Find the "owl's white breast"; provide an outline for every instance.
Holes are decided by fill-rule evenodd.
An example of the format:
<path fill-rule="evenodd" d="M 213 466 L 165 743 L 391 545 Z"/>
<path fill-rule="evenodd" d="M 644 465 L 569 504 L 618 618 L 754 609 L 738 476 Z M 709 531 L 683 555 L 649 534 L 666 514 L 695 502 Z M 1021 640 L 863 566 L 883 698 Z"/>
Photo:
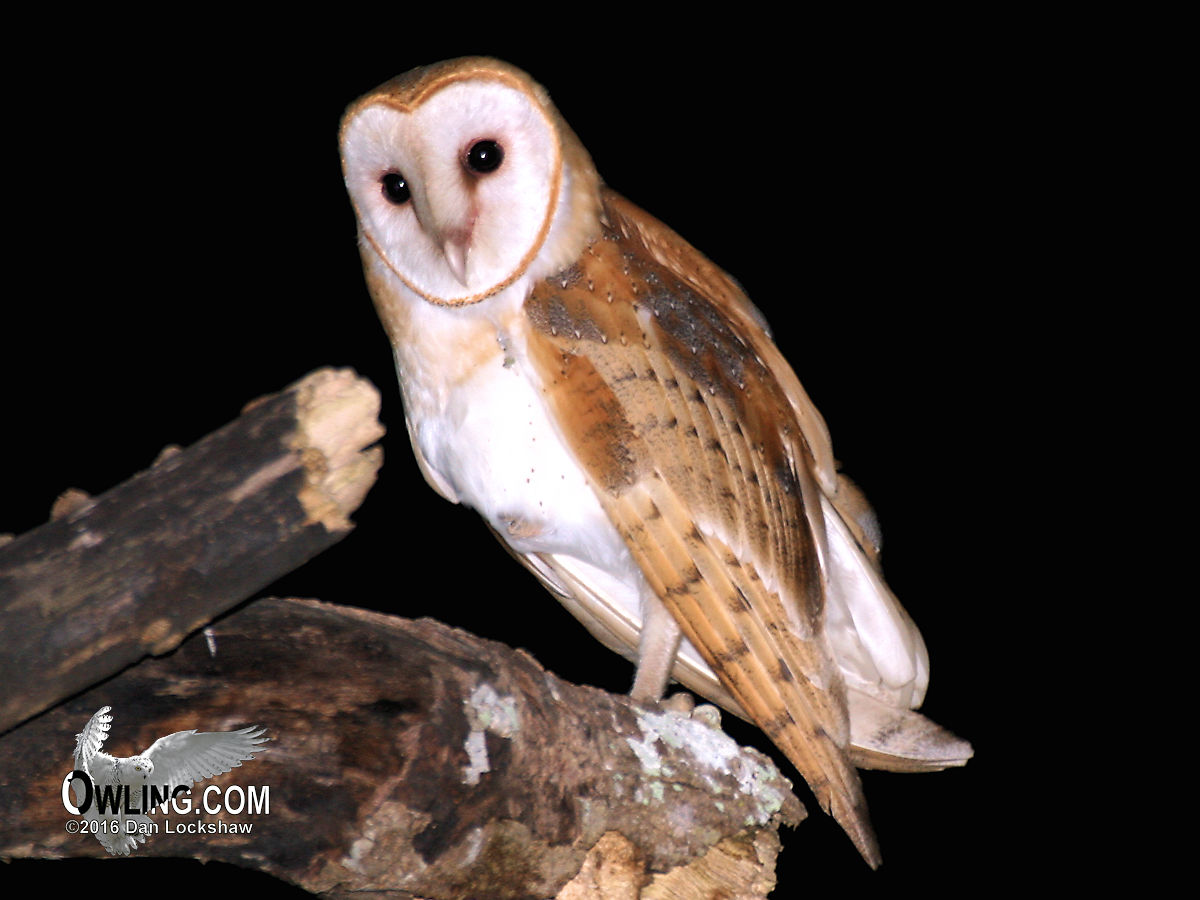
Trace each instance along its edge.
<path fill-rule="evenodd" d="M 528 363 L 521 325 L 520 301 L 528 289 L 521 284 L 470 307 L 448 308 L 421 302 L 412 309 L 411 327 L 416 339 L 397 344 L 396 355 L 412 442 L 430 476 L 460 502 L 478 511 L 517 552 L 559 554 L 576 558 L 615 577 L 627 586 L 629 603 L 637 604 L 640 576 L 625 545 L 601 507 L 581 467 L 565 445 L 545 406 L 533 369 Z"/>

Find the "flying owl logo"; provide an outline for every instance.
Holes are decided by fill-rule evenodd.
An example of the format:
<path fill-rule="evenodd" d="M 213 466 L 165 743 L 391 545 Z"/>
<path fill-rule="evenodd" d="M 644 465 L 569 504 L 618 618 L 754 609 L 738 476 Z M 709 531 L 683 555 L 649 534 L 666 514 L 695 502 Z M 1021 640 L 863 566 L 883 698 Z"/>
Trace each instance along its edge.
<path fill-rule="evenodd" d="M 230 732 L 197 732 L 193 730 L 177 732 L 158 739 L 142 753 L 131 757 L 114 757 L 100 749 L 107 737 L 112 724 L 111 707 L 105 705 L 93 715 L 81 733 L 76 734 L 75 769 L 91 778 L 91 796 L 80 778 L 71 779 L 75 802 L 81 808 L 90 799 L 82 815 L 94 835 L 111 855 L 126 855 L 146 841 L 154 826 L 148 815 L 177 790 L 227 772 L 268 749 L 260 745 L 270 739 L 262 736 L 265 730 L 253 726 Z M 145 803 L 143 797 L 157 798 L 160 803 Z M 137 805 L 133 810 L 125 801 L 130 797 Z M 142 788 L 154 788 L 154 794 Z"/>

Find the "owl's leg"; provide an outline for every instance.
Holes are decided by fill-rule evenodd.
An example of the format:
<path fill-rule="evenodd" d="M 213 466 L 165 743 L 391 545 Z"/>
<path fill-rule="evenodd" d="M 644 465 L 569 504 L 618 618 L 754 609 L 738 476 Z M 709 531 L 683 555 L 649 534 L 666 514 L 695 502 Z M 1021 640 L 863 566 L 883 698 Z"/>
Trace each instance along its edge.
<path fill-rule="evenodd" d="M 638 663 L 633 687 L 631 693 L 632 698 L 639 701 L 659 701 L 664 694 L 681 640 L 681 630 L 674 618 L 658 597 L 645 590 L 643 601 L 643 620 L 639 643 Z"/>

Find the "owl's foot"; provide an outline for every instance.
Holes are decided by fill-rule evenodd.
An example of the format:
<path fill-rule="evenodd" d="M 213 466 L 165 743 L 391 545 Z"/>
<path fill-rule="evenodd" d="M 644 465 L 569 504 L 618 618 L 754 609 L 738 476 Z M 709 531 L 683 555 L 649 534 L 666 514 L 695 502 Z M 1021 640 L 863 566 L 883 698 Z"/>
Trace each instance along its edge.
<path fill-rule="evenodd" d="M 720 731 L 722 727 L 721 712 L 719 708 L 712 704 L 702 704 L 695 707 L 691 712 L 691 718 L 702 722 L 715 730 Z"/>
<path fill-rule="evenodd" d="M 684 692 L 679 692 L 661 701 L 661 706 L 668 711 L 674 712 L 685 717 L 691 717 L 695 708 L 695 699 L 690 693 Z"/>
<path fill-rule="evenodd" d="M 712 728 L 717 730 L 721 730 L 721 712 L 717 706 L 710 704 L 696 704 L 695 699 L 689 692 L 679 692 L 663 700 L 660 705 L 666 710 L 688 718 L 700 721 Z"/>

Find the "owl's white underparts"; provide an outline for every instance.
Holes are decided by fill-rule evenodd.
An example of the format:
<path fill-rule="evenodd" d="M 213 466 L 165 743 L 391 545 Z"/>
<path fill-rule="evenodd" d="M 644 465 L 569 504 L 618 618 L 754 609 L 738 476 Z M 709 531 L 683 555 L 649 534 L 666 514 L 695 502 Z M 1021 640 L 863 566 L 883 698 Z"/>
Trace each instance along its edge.
<path fill-rule="evenodd" d="M 540 86 L 519 70 L 496 60 L 468 57 L 413 70 L 365 95 L 347 109 L 340 134 L 346 185 L 357 216 L 366 283 L 392 342 L 414 454 L 426 480 L 442 497 L 474 508 L 519 561 L 603 643 L 638 664 L 634 695 L 656 700 L 670 677 L 766 731 L 873 866 L 881 860 L 855 766 L 924 772 L 967 762 L 971 746 L 917 713 L 928 683 L 928 658 L 920 633 L 882 579 L 875 519 L 860 491 L 836 468 L 826 425 L 738 284 L 667 227 L 603 185 L 588 154 Z"/>

